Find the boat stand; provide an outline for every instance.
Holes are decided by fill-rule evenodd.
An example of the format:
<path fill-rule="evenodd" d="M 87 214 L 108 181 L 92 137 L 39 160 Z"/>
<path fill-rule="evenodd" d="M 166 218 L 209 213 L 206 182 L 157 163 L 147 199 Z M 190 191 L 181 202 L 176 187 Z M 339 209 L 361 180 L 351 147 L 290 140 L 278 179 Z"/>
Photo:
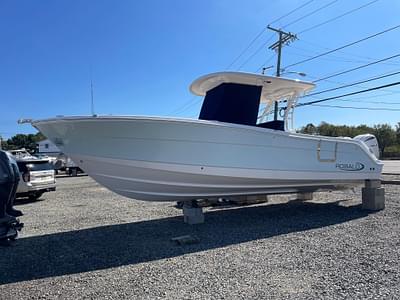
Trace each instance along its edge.
<path fill-rule="evenodd" d="M 365 187 L 362 188 L 362 209 L 367 210 L 376 211 L 385 209 L 385 189 L 381 187 L 381 180 L 365 180 Z M 184 201 L 182 209 L 183 207 L 184 222 L 191 225 L 196 224 L 200 224 L 204 223 L 204 217 L 203 208 L 198 205 L 196 199 L 191 201 Z M 302 201 L 313 200 L 313 192 L 303 192 L 301 193 L 297 193 L 297 199 Z"/>
<path fill-rule="evenodd" d="M 184 202 L 183 207 L 184 222 L 191 225 L 204 223 L 204 215 L 202 207 L 198 207 L 196 200 L 191 200 L 193 201 L 188 201 Z"/>
<path fill-rule="evenodd" d="M 362 190 L 362 209 L 367 210 L 374 210 L 372 211 L 383 210 L 385 207 L 385 189 L 381 187 L 381 180 L 365 180 L 365 186 Z"/>

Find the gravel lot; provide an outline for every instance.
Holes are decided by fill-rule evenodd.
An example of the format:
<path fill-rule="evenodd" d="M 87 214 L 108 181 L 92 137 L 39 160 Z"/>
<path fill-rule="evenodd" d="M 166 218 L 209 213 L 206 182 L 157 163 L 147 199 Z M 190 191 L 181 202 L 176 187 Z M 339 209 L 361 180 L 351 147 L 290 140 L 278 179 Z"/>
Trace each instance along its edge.
<path fill-rule="evenodd" d="M 174 208 L 172 203 L 157 203 L 134 201 L 119 196 L 98 185 L 88 177 L 59 178 L 57 192 L 44 194 L 42 202 L 20 202 L 17 207 L 23 210 L 25 227 L 19 239 L 12 247 L 0 248 L 0 299 L 212 299 L 345 299 L 398 299 L 400 292 L 400 186 L 386 185 L 386 210 L 374 213 L 360 210 L 360 191 L 348 192 L 318 193 L 312 202 L 287 201 L 289 196 L 273 197 L 269 203 L 257 206 L 207 209 L 205 225 L 184 225 L 181 211 Z M 201 239 L 198 244 L 178 246 L 169 239 L 188 233 Z"/>

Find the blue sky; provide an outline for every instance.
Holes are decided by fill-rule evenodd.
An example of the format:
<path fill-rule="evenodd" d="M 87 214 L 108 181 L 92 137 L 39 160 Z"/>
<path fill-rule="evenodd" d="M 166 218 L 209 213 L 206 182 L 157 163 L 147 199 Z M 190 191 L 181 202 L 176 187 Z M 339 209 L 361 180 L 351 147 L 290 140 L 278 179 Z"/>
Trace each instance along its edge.
<path fill-rule="evenodd" d="M 36 132 L 28 125 L 17 125 L 16 120 L 22 117 L 38 119 L 62 115 L 85 115 L 90 113 L 90 80 L 93 79 L 96 114 L 151 115 L 197 117 L 202 99 L 193 98 L 188 89 L 191 82 L 198 77 L 207 73 L 225 70 L 257 34 L 269 23 L 310 0 L 278 0 L 262 1 L 216 0 L 188 1 L 180 0 L 120 1 L 88 0 L 84 1 L 48 0 L 35 1 L 1 0 L 0 5 L 0 135 L 8 137 L 17 133 Z M 299 40 L 284 48 L 282 66 L 296 62 L 399 24 L 400 2 L 395 0 L 380 0 L 356 12 L 298 36 Z M 306 80 L 311 80 L 400 53 L 399 29 L 335 53 L 291 68 L 307 74 Z M 400 111 L 369 111 L 308 106 L 296 110 L 295 125 L 299 127 L 310 122 L 317 123 L 324 121 L 336 124 L 365 124 L 388 123 L 393 125 L 400 121 Z M 272 25 L 296 33 L 365 4 L 371 0 L 316 0 Z M 331 105 L 370 107 L 400 108 L 400 86 L 325 103 Z M 230 69 L 254 72 L 269 58 L 268 65 L 275 65 L 274 53 L 265 47 L 256 52 L 267 40 L 274 41 L 273 33 L 266 31 Z M 320 82 L 317 90 L 321 90 L 383 74 L 400 70 L 400 58 L 330 79 L 334 82 Z M 400 75 L 362 85 L 364 89 L 400 80 Z M 362 89 L 358 86 L 320 95 L 324 98 Z M 328 7 L 308 17 L 303 16 L 329 3 Z M 299 21 L 289 26 L 284 26 L 299 19 Z"/>

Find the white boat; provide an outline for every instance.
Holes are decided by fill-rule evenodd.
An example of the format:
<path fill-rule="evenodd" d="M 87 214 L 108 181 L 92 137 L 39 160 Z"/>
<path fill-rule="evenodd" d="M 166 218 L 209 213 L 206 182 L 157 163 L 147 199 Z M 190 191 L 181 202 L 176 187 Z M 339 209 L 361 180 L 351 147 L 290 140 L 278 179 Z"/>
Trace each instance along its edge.
<path fill-rule="evenodd" d="M 307 135 L 283 130 L 283 123 L 289 124 L 298 97 L 312 89 L 314 85 L 308 82 L 239 72 L 221 72 L 204 76 L 194 81 L 190 88 L 194 94 L 205 96 L 199 119 L 129 116 L 101 116 L 59 117 L 50 119 L 31 121 L 32 125 L 45 135 L 95 180 L 112 191 L 133 199 L 156 201 L 179 201 L 225 197 L 301 192 L 311 192 L 327 189 L 349 188 L 362 183 L 367 179 L 380 179 L 382 164 L 374 154 L 376 139 L 372 136 L 365 139 L 337 138 Z M 262 122 L 270 113 L 276 100 L 286 104 L 282 121 Z M 260 108 L 265 109 L 259 114 Z"/>

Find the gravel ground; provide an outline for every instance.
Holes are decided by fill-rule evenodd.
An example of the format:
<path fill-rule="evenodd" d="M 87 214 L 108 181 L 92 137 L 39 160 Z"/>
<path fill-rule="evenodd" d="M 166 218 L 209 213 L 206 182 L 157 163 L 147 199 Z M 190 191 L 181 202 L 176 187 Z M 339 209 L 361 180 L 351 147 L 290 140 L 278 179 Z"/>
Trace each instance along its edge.
<path fill-rule="evenodd" d="M 400 185 L 386 185 L 386 209 L 376 213 L 361 211 L 360 206 L 360 191 L 323 193 L 316 194 L 314 200 L 306 202 L 288 201 L 288 196 L 274 196 L 268 204 L 236 208 L 206 208 L 206 223 L 199 225 L 185 225 L 181 213 L 170 203 L 157 203 L 134 201 L 119 196 L 98 185 L 88 177 L 59 178 L 57 191 L 45 194 L 41 202 L 20 202 L 17 207 L 26 213 L 22 220 L 25 226 L 19 240 L 11 247 L 0 248 L 0 299 L 277 299 L 394 299 L 400 297 Z M 190 233 L 201 241 L 197 244 L 178 246 L 169 239 Z"/>

